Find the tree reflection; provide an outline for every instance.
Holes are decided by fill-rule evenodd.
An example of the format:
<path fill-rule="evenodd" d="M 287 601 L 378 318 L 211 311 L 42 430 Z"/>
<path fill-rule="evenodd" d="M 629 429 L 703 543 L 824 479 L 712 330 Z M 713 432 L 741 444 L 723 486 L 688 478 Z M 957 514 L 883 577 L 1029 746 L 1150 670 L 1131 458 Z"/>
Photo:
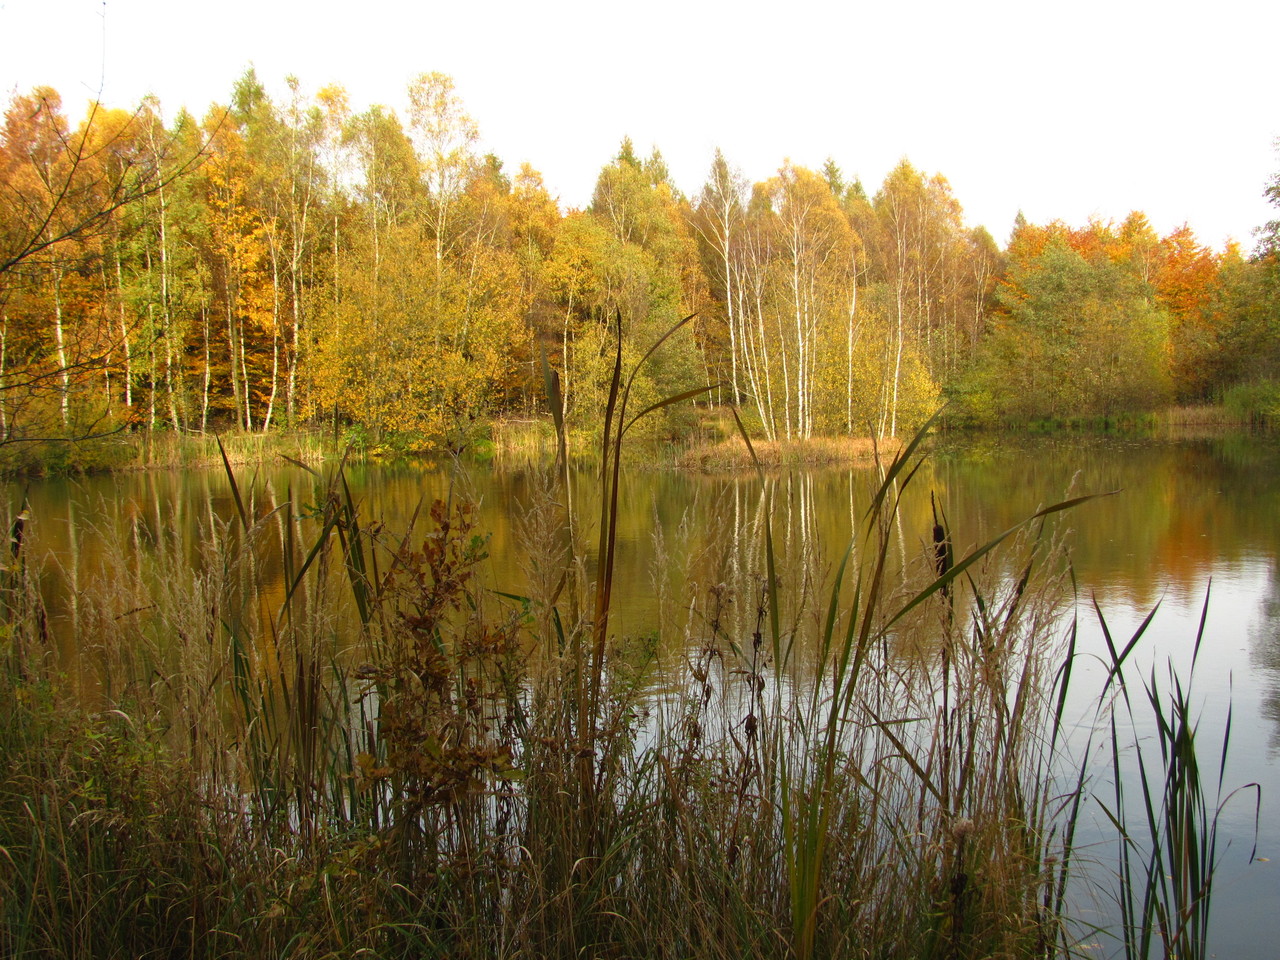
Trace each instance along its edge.
<path fill-rule="evenodd" d="M 1250 635 L 1250 661 L 1260 675 L 1261 697 L 1261 713 L 1272 725 L 1269 743 L 1270 754 L 1273 758 L 1280 755 L 1280 569 L 1273 560 L 1268 592 L 1259 605 L 1259 623 Z"/>

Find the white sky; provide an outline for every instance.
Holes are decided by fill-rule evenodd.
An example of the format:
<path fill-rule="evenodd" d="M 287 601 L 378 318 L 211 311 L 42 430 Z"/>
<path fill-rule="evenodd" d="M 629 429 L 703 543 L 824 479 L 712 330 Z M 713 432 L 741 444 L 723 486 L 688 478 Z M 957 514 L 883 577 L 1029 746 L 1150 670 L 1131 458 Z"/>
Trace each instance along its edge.
<path fill-rule="evenodd" d="M 1141 208 L 1161 234 L 1188 221 L 1202 242 L 1218 248 L 1231 236 L 1250 249 L 1253 228 L 1276 215 L 1260 194 L 1280 162 L 1272 142 L 1280 135 L 1280 105 L 1275 78 L 1280 5 L 1272 0 L 1079 0 L 1049 4 L 1036 0 L 875 0 L 758 2 L 550 0 L 544 2 L 399 0 L 0 0 L 0 98 L 46 83 L 59 89 L 74 120 L 100 88 L 107 105 L 130 108 L 147 92 L 158 94 L 168 117 L 184 104 L 197 114 L 228 99 L 234 82 L 251 62 L 274 97 L 283 98 L 285 75 L 297 75 L 308 93 L 334 81 L 345 86 L 357 111 L 377 102 L 403 112 L 407 81 L 421 71 L 450 73 L 485 142 L 512 173 L 529 160 L 565 207 L 587 204 L 599 170 L 629 134 L 642 155 L 659 146 L 680 189 L 694 195 L 704 182 L 716 145 L 752 182 L 770 177 L 785 159 L 819 169 L 828 155 L 872 192 L 904 154 L 922 171 L 946 175 L 971 224 L 983 224 L 1003 243 L 1019 208 L 1034 222 L 1115 218 Z"/>

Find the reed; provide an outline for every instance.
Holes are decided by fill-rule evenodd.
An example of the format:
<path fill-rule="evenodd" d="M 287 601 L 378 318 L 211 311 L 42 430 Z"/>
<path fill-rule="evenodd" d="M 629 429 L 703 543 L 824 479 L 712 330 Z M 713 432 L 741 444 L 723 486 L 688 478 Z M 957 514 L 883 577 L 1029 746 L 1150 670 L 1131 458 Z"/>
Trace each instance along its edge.
<path fill-rule="evenodd" d="M 270 462 L 283 457 L 312 464 L 321 462 L 327 457 L 336 458 L 342 455 L 342 450 L 336 446 L 334 437 L 321 430 L 294 430 L 289 431 L 257 432 L 232 431 L 221 434 L 182 433 L 170 431 L 151 431 L 128 436 L 135 453 L 134 467 L 145 469 L 161 467 L 182 468 L 217 466 L 224 462 L 224 455 L 233 464 L 240 465 Z"/>
<path fill-rule="evenodd" d="M 492 427 L 493 444 L 496 456 L 504 460 L 509 459 L 518 462 L 537 462 L 544 463 L 554 458 L 557 444 L 557 436 L 554 424 L 544 417 L 523 418 L 525 419 L 508 418 L 495 421 Z"/>
<path fill-rule="evenodd" d="M 1060 737 L 1075 643 L 1055 638 L 1070 579 L 1057 518 L 1088 498 L 1066 500 L 971 548 L 940 502 L 917 550 L 901 550 L 902 495 L 918 477 L 927 428 L 878 466 L 858 534 L 831 570 L 804 539 L 775 534 L 787 488 L 772 482 L 744 429 L 739 434 L 765 493 L 749 529 L 714 546 L 701 561 L 713 585 L 691 600 L 682 650 L 611 630 L 620 467 L 629 430 L 648 414 L 697 395 L 697 389 L 634 410 L 619 345 L 602 433 L 597 501 L 584 516 L 570 508 L 568 450 L 554 372 L 544 369 L 555 430 L 554 456 L 520 522 L 532 549 L 526 595 L 499 591 L 483 582 L 487 544 L 459 483 L 447 498 L 422 504 L 404 530 L 387 531 L 350 492 L 342 461 L 300 465 L 309 481 L 277 500 L 237 475 L 233 450 L 219 446 L 236 509 L 227 522 L 210 516 L 193 563 L 156 540 L 155 569 L 124 539 L 81 596 L 77 661 L 62 660 L 19 542 L 1 576 L 4 623 L 0 735 L 0 954 L 16 957 L 763 957 L 1039 957 L 1070 953 L 1064 912 L 1075 821 L 1088 790 L 1085 773 L 1063 770 Z M 1182 786 L 1177 809 L 1149 806 L 1151 824 L 1175 840 L 1207 810 Z M 1190 944 L 1205 924 L 1172 887 L 1164 909 L 1140 907 Z M 1192 866 L 1165 855 L 1153 869 L 1187 872 L 1186 891 L 1202 891 L 1213 864 L 1212 840 Z M 1188 771 L 1195 752 L 1180 714 L 1169 716 L 1170 754 Z M 1125 844 L 1134 836 L 1117 801 L 1112 808 Z M 781 568 L 800 567 L 799 587 L 784 589 Z M 1143 890 L 1131 869 L 1123 888 Z"/>
<path fill-rule="evenodd" d="M 1154 667 L 1134 690 L 1126 676 L 1126 661 L 1151 622 L 1150 615 L 1123 647 L 1116 646 L 1101 610 L 1096 611 L 1111 660 L 1102 696 L 1116 695 L 1119 702 L 1106 721 L 1113 793 L 1108 800 L 1097 800 L 1117 835 L 1116 900 L 1122 923 L 1117 935 L 1126 958 L 1206 958 L 1215 869 L 1220 862 L 1219 825 L 1226 806 L 1253 793 L 1256 837 L 1260 805 L 1260 785 L 1252 783 L 1231 789 L 1224 779 L 1232 725 L 1229 703 L 1220 741 L 1205 750 L 1193 694 L 1196 668 L 1204 635 L 1210 597 L 1207 590 L 1186 676 L 1180 676 L 1169 663 L 1163 681 Z M 1140 733 L 1147 724 L 1154 725 L 1154 743 Z"/>
<path fill-rule="evenodd" d="M 1242 416 L 1240 411 L 1233 410 L 1222 404 L 1195 404 L 1170 407 L 1161 414 L 1162 426 L 1170 430 L 1186 430 L 1237 427 L 1248 424 L 1248 416 Z"/>

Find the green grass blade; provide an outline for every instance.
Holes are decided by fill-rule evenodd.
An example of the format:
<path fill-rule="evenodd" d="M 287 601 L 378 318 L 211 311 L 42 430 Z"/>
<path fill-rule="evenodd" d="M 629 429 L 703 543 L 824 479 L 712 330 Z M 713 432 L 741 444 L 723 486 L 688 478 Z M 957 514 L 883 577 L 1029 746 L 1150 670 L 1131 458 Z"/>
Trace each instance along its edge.
<path fill-rule="evenodd" d="M 240 494 L 239 487 L 237 483 L 223 444 L 220 435 L 215 433 L 215 438 L 230 485 L 234 501 L 242 526 L 247 530 L 250 525 L 249 517 Z"/>
<path fill-rule="evenodd" d="M 635 424 L 649 414 L 653 412 L 712 391 L 718 388 L 722 384 L 713 384 L 685 391 L 681 393 L 667 397 L 648 406 L 631 418 L 621 432 L 624 436 Z"/>

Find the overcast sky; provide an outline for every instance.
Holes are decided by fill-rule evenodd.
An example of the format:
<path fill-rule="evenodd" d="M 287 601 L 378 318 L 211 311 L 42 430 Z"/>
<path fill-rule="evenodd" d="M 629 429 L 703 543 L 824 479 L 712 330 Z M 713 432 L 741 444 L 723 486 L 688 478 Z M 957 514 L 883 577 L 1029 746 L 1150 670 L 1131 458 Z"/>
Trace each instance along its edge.
<path fill-rule="evenodd" d="M 377 102 L 403 112 L 407 82 L 422 71 L 450 73 L 485 142 L 513 173 L 527 159 L 566 208 L 588 203 L 597 173 L 629 134 L 642 154 L 660 148 L 679 187 L 690 195 L 700 190 L 716 147 L 753 182 L 771 176 L 785 159 L 819 169 L 828 156 L 873 192 L 900 157 L 948 178 L 970 224 L 983 224 L 1003 243 L 1020 208 L 1031 221 L 1117 219 L 1142 209 L 1162 234 L 1185 221 L 1212 247 L 1233 237 L 1250 249 L 1253 228 L 1276 214 L 1260 196 L 1267 179 L 1279 169 L 1280 104 L 1275 79 L 1280 3 L 1236 0 L 1198 2 L 946 0 L 758 3 L 649 0 L 635 3 L 396 0 L 0 0 L 0 95 L 52 84 L 76 120 L 97 91 L 109 106 L 132 107 L 149 91 L 159 96 L 168 117 L 184 105 L 199 114 L 228 98 L 234 82 L 251 63 L 274 96 L 283 96 L 285 76 L 295 74 L 309 93 L 333 81 L 345 86 L 357 111 Z"/>

